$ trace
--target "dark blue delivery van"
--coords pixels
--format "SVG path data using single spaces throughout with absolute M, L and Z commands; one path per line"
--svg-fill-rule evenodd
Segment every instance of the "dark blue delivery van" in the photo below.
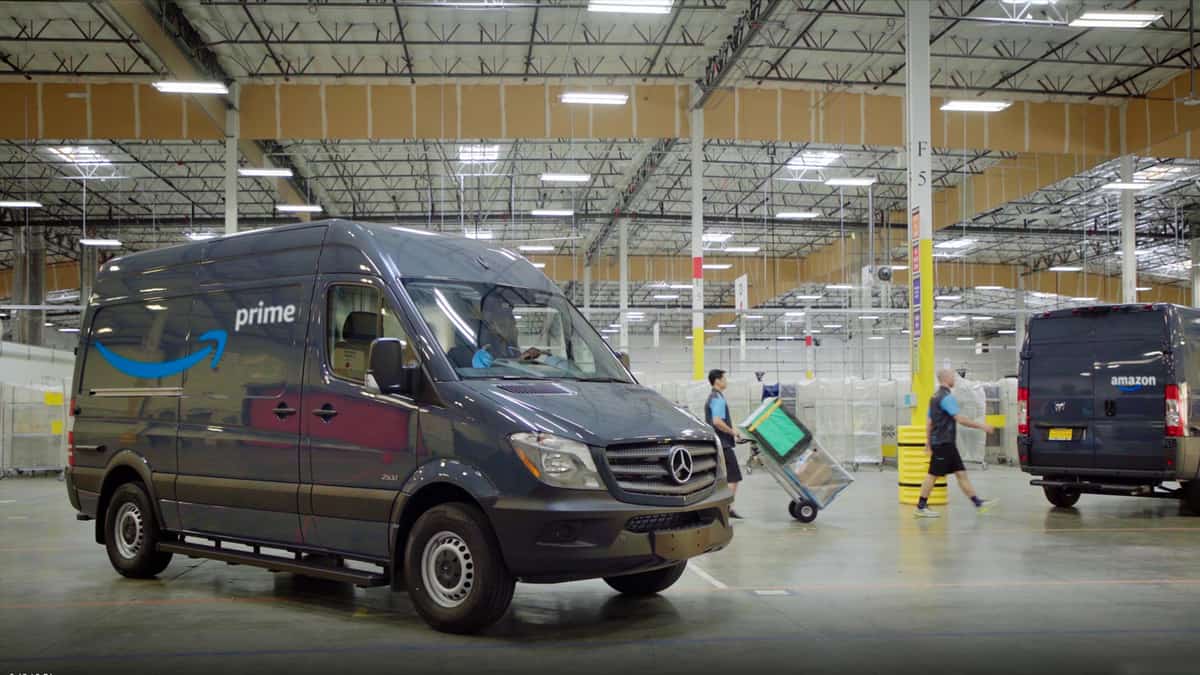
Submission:
M 407 591 L 419 613 L 437 629 L 462 633 L 482 629 L 505 614 L 517 581 L 540 583 L 601 577 L 623 594 L 655 594 L 678 580 L 689 558 L 723 548 L 732 538 L 725 467 L 711 431 L 702 421 L 637 383 L 610 347 L 550 280 L 519 254 L 499 246 L 402 227 L 335 220 L 250 232 L 118 258 L 102 266 L 82 326 L 73 389 L 67 492 L 81 519 L 95 519 L 95 536 L 120 574 L 137 578 L 154 577 L 178 554 Z
M 1049 501 L 1059 507 L 1072 507 L 1084 493 L 1180 498 L 1194 511 L 1200 511 L 1200 430 L 1192 422 L 1200 411 L 1193 410 L 1200 399 L 1191 395 L 1193 386 L 1200 385 L 1200 310 L 1167 304 L 1103 306 L 1052 311 L 1031 318 L 1022 351 L 1019 378 L 1019 457 L 1023 470 L 1038 477 L 1032 484 L 1042 486 Z

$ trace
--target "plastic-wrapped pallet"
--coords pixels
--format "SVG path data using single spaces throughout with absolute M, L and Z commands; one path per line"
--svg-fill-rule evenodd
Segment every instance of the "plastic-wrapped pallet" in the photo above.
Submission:
M 853 462 L 854 450 L 852 440 L 852 422 L 847 399 L 849 395 L 849 385 L 840 379 L 819 380 L 819 390 L 816 406 L 816 416 L 821 435 L 823 448 L 839 462 L 844 464 Z
M 0 446 L 3 451 L 0 461 L 0 469 L 7 471 L 58 471 L 65 465 L 65 429 L 66 425 L 63 384 L 3 385 L 0 389 L 0 415 L 3 419 Z
M 960 407 L 960 414 L 974 421 L 984 421 L 986 414 L 986 395 L 982 383 L 959 377 L 952 392 Z M 984 431 L 958 425 L 956 443 L 963 461 L 970 463 L 985 464 L 986 436 Z
M 849 395 L 847 401 L 850 414 L 850 423 L 851 463 L 856 466 L 865 464 L 882 465 L 882 448 L 880 386 L 879 381 L 874 379 L 855 379 L 848 382 Z

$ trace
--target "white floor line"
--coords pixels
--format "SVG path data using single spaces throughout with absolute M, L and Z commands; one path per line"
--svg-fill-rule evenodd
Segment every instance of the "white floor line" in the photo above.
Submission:
M 719 590 L 724 590 L 728 589 L 728 586 L 717 579 L 693 562 L 688 564 L 687 569 L 706 581 L 711 585 Z

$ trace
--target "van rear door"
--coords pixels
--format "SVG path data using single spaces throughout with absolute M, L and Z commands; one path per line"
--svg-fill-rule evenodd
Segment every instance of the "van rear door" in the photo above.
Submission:
M 1092 347 L 1096 364 L 1094 381 L 1095 397 L 1094 444 L 1096 469 L 1159 471 L 1165 469 L 1165 387 L 1171 383 L 1167 366 L 1167 311 L 1158 309 L 1150 311 L 1134 311 L 1098 316 L 1096 323 L 1103 322 L 1103 328 L 1098 329 Z
M 1094 460 L 1093 435 L 1091 425 L 1095 409 L 1093 334 L 1098 322 L 1087 316 L 1064 315 L 1040 318 L 1030 322 L 1025 368 L 1028 376 L 1031 452 L 1028 463 L 1037 466 L 1092 468 Z

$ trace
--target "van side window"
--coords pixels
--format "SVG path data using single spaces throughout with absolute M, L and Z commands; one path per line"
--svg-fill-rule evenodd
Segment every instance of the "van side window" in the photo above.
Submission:
M 327 356 L 331 370 L 336 376 L 364 384 L 370 347 L 373 340 L 380 337 L 399 338 L 405 346 L 404 361 L 405 366 L 417 365 L 418 361 L 414 346 L 395 311 L 383 304 L 381 295 L 377 289 L 364 285 L 331 285 L 328 294 L 328 335 Z
M 152 378 L 142 377 L 122 370 L 119 358 L 141 363 L 158 363 L 176 360 L 188 355 L 188 317 L 191 301 L 188 297 L 108 306 L 98 309 L 91 325 L 80 382 L 80 393 L 87 395 L 94 390 L 135 388 L 180 387 L 183 376 L 178 372 Z M 91 412 L 119 417 L 175 418 L 176 401 L 163 399 L 98 398 L 90 403 Z

